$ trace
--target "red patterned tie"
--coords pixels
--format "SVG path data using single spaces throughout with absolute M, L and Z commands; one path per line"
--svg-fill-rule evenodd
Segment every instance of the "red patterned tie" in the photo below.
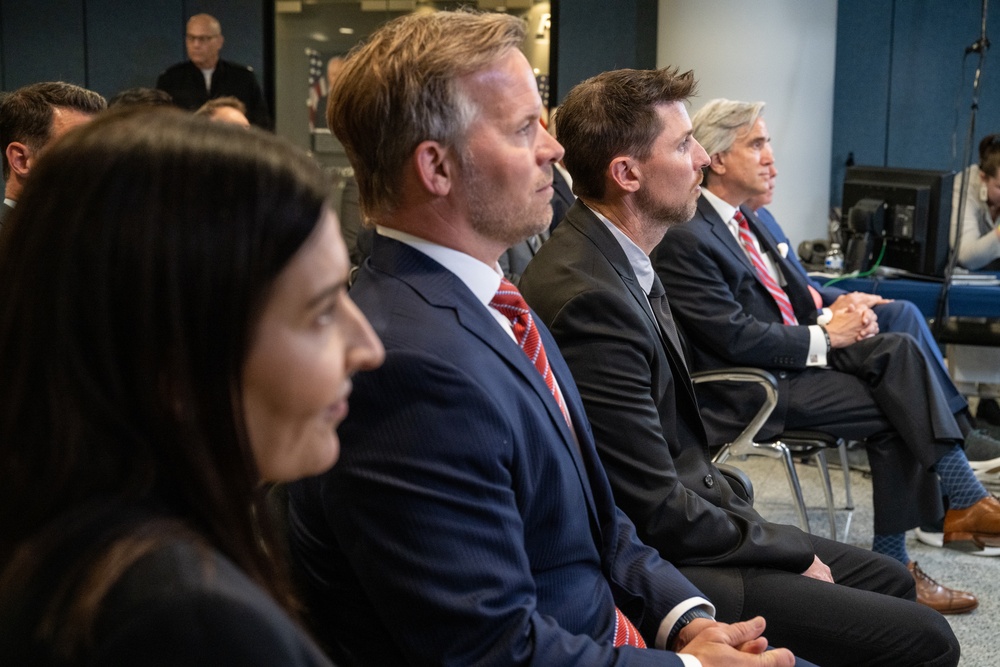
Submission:
M 554 379 L 546 354 L 529 308 L 519 291 L 509 280 L 504 277 L 490 305 L 510 320 L 515 338 L 518 344 L 535 366 L 555 398 L 567 423 L 572 426 L 563 398 Z M 646 648 L 646 644 L 636 628 L 616 606 L 615 633 L 615 647 L 627 645 L 640 648 Z
M 615 641 L 614 644 L 616 647 L 623 646 L 631 646 L 645 649 L 647 646 L 638 631 L 628 618 L 616 607 Z
M 489 304 L 504 315 L 510 320 L 515 338 L 518 344 L 535 366 L 557 402 L 567 423 L 572 426 L 565 403 L 556 383 L 537 329 L 534 323 L 529 307 L 516 287 L 507 278 L 502 278 L 499 288 Z
M 798 324 L 793 308 L 786 293 L 770 274 L 760 254 L 754 245 L 752 232 L 744 215 L 738 208 L 733 218 L 738 222 L 740 240 L 756 271 L 758 278 L 773 298 L 781 313 L 784 324 L 793 326 Z

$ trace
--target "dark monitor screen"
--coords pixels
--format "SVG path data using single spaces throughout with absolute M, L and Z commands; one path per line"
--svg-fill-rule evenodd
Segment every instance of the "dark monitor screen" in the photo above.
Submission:
M 871 268 L 885 245 L 881 265 L 920 275 L 943 277 L 948 258 L 954 172 L 887 167 L 856 166 L 847 168 L 843 188 L 841 233 L 845 244 L 845 271 L 862 271 Z

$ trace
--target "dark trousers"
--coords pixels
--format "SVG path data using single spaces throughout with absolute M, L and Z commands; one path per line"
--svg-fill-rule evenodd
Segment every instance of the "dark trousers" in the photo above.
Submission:
M 831 568 L 835 584 L 819 581 L 796 573 L 764 568 L 747 568 L 688 566 L 678 568 L 715 603 L 718 621 L 731 623 L 762 615 L 768 624 L 764 633 L 770 645 L 790 649 L 798 656 L 824 667 L 849 666 L 953 666 L 959 664 L 960 644 L 942 614 L 915 602 L 914 580 L 905 567 L 894 559 L 862 549 L 811 535 L 816 555 Z
M 882 334 L 833 351 L 828 358 L 831 369 L 811 368 L 794 374 L 789 381 L 789 401 L 785 419 L 785 429 L 816 429 L 851 439 L 866 440 L 873 479 L 874 530 L 878 534 L 894 534 L 939 519 L 943 513 L 938 480 L 933 468 L 937 460 L 963 438 L 945 393 L 935 375 L 934 362 L 927 359 L 914 338 L 905 334 Z

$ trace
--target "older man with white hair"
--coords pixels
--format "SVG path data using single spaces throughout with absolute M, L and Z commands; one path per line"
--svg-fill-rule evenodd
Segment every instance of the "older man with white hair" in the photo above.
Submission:
M 947 494 L 950 506 L 944 518 L 944 544 L 965 551 L 1000 545 L 1000 502 L 985 490 L 970 467 L 963 450 L 964 437 L 929 361 L 911 336 L 897 333 L 878 334 L 878 320 L 870 306 L 862 302 L 843 303 L 821 318 L 804 276 L 787 262 L 773 236 L 762 226 L 746 203 L 767 190 L 775 158 L 762 112 L 764 104 L 716 99 L 705 105 L 692 119 L 694 135 L 711 157 L 697 209 L 691 222 L 671 228 L 651 256 L 676 317 L 689 336 L 694 370 L 708 370 L 734 366 L 755 366 L 771 371 L 779 383 L 779 403 L 759 434 L 766 439 L 787 430 L 809 428 L 865 442 L 872 470 L 875 519 L 873 549 L 907 564 L 917 584 L 917 600 L 943 613 L 964 613 L 978 606 L 974 595 L 940 586 L 909 560 L 905 545 L 905 531 L 942 516 L 941 490 Z M 741 387 L 713 386 L 698 394 L 710 442 L 720 444 L 734 438 L 757 410 Z

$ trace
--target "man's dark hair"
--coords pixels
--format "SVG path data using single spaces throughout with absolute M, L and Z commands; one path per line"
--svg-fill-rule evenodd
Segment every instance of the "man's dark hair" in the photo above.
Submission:
M 134 87 L 120 91 L 108 101 L 108 108 L 129 107 L 149 107 L 174 106 L 173 97 L 167 92 L 156 88 L 140 87 Z
M 980 157 L 979 166 L 981 172 L 986 176 L 993 178 L 1000 174 L 1000 134 L 991 134 L 983 138 L 979 145 L 979 153 Z
M 42 82 L 22 87 L 3 96 L 0 100 L 0 150 L 3 154 L 2 163 L 4 180 L 9 178 L 10 167 L 6 155 L 6 149 L 9 144 L 16 141 L 26 144 L 35 152 L 45 146 L 51 138 L 53 107 L 61 107 L 87 114 L 95 114 L 106 109 L 107 103 L 100 94 L 75 85 L 63 82 Z
M 627 154 L 641 160 L 648 159 L 655 139 L 664 130 L 656 108 L 662 105 L 685 100 L 695 93 L 696 84 L 692 70 L 679 75 L 676 67 L 654 70 L 621 69 L 605 72 L 582 82 L 570 90 L 559 109 L 558 139 L 565 149 L 564 163 L 573 178 L 573 190 L 576 195 L 601 200 L 605 193 L 605 171 L 613 158 Z

